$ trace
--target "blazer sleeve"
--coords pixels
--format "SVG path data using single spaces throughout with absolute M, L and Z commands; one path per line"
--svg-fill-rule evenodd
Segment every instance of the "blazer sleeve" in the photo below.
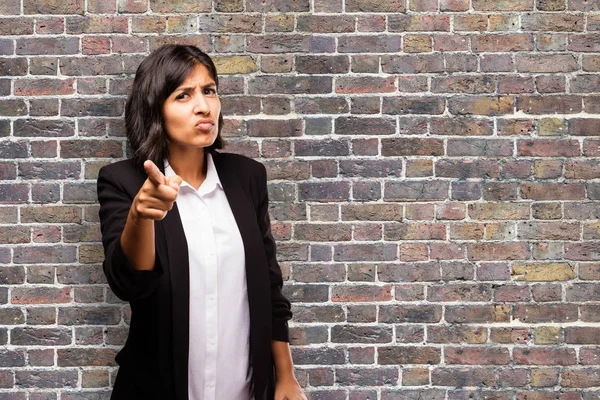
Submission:
M 145 297 L 154 291 L 162 270 L 157 257 L 153 271 L 140 271 L 134 270 L 132 265 L 123 251 L 120 240 L 133 199 L 120 182 L 111 174 L 110 170 L 105 167 L 100 170 L 97 182 L 97 190 L 100 207 L 99 214 L 101 225 L 102 240 L 104 249 L 105 257 L 103 264 L 103 269 L 110 287 L 117 297 L 122 300 L 131 302 Z
M 287 321 L 291 319 L 292 315 L 290 302 L 282 293 L 283 280 L 281 270 L 276 258 L 276 244 L 271 232 L 271 227 L 268 209 L 268 205 L 267 176 L 265 167 L 261 164 L 261 173 L 259 199 L 257 214 L 258 221 L 265 249 L 268 262 L 271 293 L 272 323 L 272 339 L 275 340 L 289 342 L 289 334 Z

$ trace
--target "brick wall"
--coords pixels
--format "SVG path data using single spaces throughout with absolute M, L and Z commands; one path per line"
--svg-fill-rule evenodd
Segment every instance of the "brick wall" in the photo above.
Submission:
M 229 149 L 262 160 L 269 170 L 272 225 L 279 244 L 279 258 L 288 281 L 285 291 L 294 304 L 293 351 L 299 380 L 313 399 L 470 399 L 600 399 L 600 138 L 600 0 L 132 0 L 1 0 L 0 9 L 0 327 L 0 400 L 59 400 L 108 399 L 115 372 L 114 356 L 126 338 L 129 310 L 107 288 L 103 274 L 95 188 L 98 168 L 126 155 L 122 116 L 125 98 L 137 65 L 151 50 L 166 42 L 193 43 L 213 55 L 222 77 L 221 92 Z

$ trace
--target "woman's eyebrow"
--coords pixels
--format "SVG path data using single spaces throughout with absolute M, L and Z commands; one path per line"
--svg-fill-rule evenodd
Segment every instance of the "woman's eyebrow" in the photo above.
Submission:
M 194 89 L 196 87 L 194 86 L 180 86 L 182 87 L 178 87 L 175 91 L 189 91 Z M 216 83 L 215 82 L 211 82 L 201 86 L 203 88 L 216 87 Z

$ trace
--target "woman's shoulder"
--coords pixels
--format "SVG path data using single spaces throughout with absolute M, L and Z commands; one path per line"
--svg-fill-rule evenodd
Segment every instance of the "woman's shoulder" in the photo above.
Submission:
M 145 180 L 145 174 L 142 167 L 141 169 L 132 159 L 127 159 L 115 162 L 102 167 L 99 171 L 98 176 L 98 180 L 105 180 L 117 182 L 122 182 L 129 184 L 137 183 L 141 180 Z
M 234 153 L 217 152 L 213 152 L 213 159 L 217 168 L 220 166 L 227 168 L 232 168 L 243 174 L 260 174 L 264 173 L 265 169 L 264 165 L 258 161 L 243 155 Z

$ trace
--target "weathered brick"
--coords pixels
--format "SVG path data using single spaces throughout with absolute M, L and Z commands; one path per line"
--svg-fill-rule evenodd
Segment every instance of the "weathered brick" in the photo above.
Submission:
M 395 115 L 414 114 L 443 114 L 445 107 L 445 102 L 443 98 L 423 97 L 384 97 L 382 107 L 383 114 Z
M 401 50 L 401 36 L 397 35 L 378 36 L 368 35 L 343 35 L 338 38 L 338 44 L 337 48 L 340 53 L 394 53 Z
M 336 79 L 335 91 L 336 93 L 349 94 L 374 93 L 387 93 L 396 91 L 395 84 L 395 77 L 382 78 L 370 77 L 367 81 L 364 77 L 355 76 L 351 77 L 341 77 Z
M 440 279 L 440 270 L 439 265 L 432 263 L 407 263 L 398 265 L 390 264 L 380 265 L 378 269 L 378 280 L 385 282 L 411 282 L 432 281 L 436 281 Z
M 344 364 L 345 360 L 344 352 L 342 348 L 335 348 L 292 348 L 292 354 L 295 364 L 302 365 L 306 364 L 317 365 L 335 365 Z
M 497 96 L 495 97 L 455 97 L 450 99 L 449 104 L 449 109 L 452 114 L 459 115 L 469 115 L 471 114 L 493 116 L 509 114 L 513 112 L 514 100 L 512 97 L 502 96 Z
M 568 121 L 568 131 L 570 135 L 579 136 L 600 136 L 600 120 L 592 119 L 575 118 Z
M 536 263 L 534 264 L 514 264 L 512 268 L 512 279 L 516 280 L 535 281 L 562 281 L 574 279 L 574 271 L 572 266 L 567 263 Z
M 59 367 L 90 366 L 112 366 L 116 365 L 114 358 L 117 352 L 115 349 L 103 348 L 75 348 L 71 349 L 57 349 L 58 363 Z
M 27 0 L 23 0 L 23 8 L 25 14 L 84 14 L 84 0 L 73 0 L 68 2 L 64 2 L 59 0 L 45 0 L 41 1 Z
M 61 142 L 61 157 L 66 158 L 98 157 L 103 158 L 118 158 L 123 156 L 123 147 L 122 142 L 110 140 L 83 140 L 67 140 Z
M 584 189 L 583 185 L 578 184 L 558 183 L 533 183 L 529 184 L 521 184 L 521 195 L 523 199 L 544 200 L 583 200 L 585 197 Z
M 568 48 L 569 51 L 582 52 L 598 52 L 600 49 L 600 33 L 591 33 L 589 34 L 577 34 L 569 35 Z
M 515 260 L 528 258 L 529 254 L 529 248 L 526 242 L 515 242 L 513 243 L 487 243 L 471 244 L 467 245 L 467 252 L 469 260 Z
M 390 343 L 392 340 L 392 331 L 391 327 L 375 326 L 364 326 L 342 325 L 338 325 L 331 328 L 331 339 L 332 343 Z
M 417 347 L 409 346 L 397 346 L 391 347 L 383 346 L 378 348 L 378 360 L 381 365 L 412 364 L 435 364 L 439 363 L 441 356 L 439 348 L 421 346 Z
M 388 73 L 414 74 L 425 73 L 435 73 L 444 72 L 444 56 L 437 54 L 431 55 L 419 55 L 391 56 L 385 55 L 381 57 L 381 68 L 383 72 Z
M 18 327 L 11 330 L 11 344 L 22 346 L 58 346 L 71 344 L 71 329 L 51 328 L 42 328 Z
M 301 53 L 316 52 L 320 53 L 333 52 L 335 47 L 334 37 L 306 35 L 282 35 L 268 34 L 261 36 L 249 36 L 247 42 L 247 50 L 252 53 L 279 53 L 296 52 Z
M 508 364 L 510 358 L 509 353 L 507 348 L 496 348 L 474 347 L 446 347 L 444 350 L 444 358 L 448 364 L 464 364 L 487 365 L 485 364 L 497 365 Z
M 523 33 L 517 33 L 513 34 L 485 34 L 473 36 L 471 38 L 471 44 L 473 51 L 477 53 L 482 52 L 504 52 L 527 51 L 533 50 L 533 37 L 531 34 Z
M 15 382 L 19 387 L 28 388 L 69 388 L 76 387 L 78 379 L 78 374 L 76 370 L 70 370 L 66 369 L 64 370 L 49 371 L 43 370 L 30 370 L 16 371 L 15 376 Z
M 445 318 L 448 323 L 470 323 L 493 322 L 505 322 L 509 320 L 510 314 L 510 307 L 503 305 L 475 305 L 471 306 L 446 306 L 446 314 Z
M 434 302 L 457 301 L 471 302 L 490 301 L 492 297 L 492 287 L 488 284 L 446 284 L 442 285 L 433 285 L 428 288 L 428 300 Z
M 584 20 L 583 15 L 578 15 L 554 13 L 531 13 L 523 16 L 521 24 L 523 30 L 531 31 L 560 32 L 582 32 L 584 29 Z
M 385 183 L 384 190 L 384 199 L 387 201 L 427 201 L 446 199 L 448 196 L 449 187 L 448 182 L 442 181 L 417 181 L 395 182 L 390 181 Z
M 405 2 L 399 0 L 383 1 L 350 0 L 345 0 L 345 8 L 346 12 L 368 12 L 379 13 L 383 12 L 388 13 L 392 13 L 405 12 L 406 8 Z
M 513 359 L 516 364 L 537 365 L 572 365 L 576 363 L 576 357 L 575 350 L 570 348 L 558 348 L 554 349 L 550 348 L 528 348 L 530 349 L 515 348 L 513 354 Z
M 346 369 L 336 369 L 336 383 L 341 385 L 356 386 L 354 385 L 363 386 L 382 386 L 393 385 L 398 381 L 399 376 L 398 370 L 394 368 L 378 368 L 374 369 L 370 368 L 358 368 Z
M 76 247 L 68 246 L 62 246 L 58 247 L 50 246 L 31 246 L 26 248 L 16 248 L 14 252 L 13 261 L 17 264 L 27 264 L 50 263 L 70 263 L 75 262 L 76 251 Z
M 59 37 L 53 38 L 40 37 L 36 38 L 22 38 L 16 40 L 16 54 L 21 55 L 56 55 L 77 54 L 79 50 L 79 38 L 73 37 Z
M 500 168 L 497 162 L 485 160 L 439 160 L 436 164 L 436 176 L 443 177 L 450 177 L 463 179 L 468 178 L 497 178 L 500 174 Z
M 535 81 L 538 92 L 543 93 L 562 93 L 566 92 L 566 81 L 564 77 L 560 76 L 538 76 Z
M 437 93 L 467 93 L 471 94 L 486 93 L 492 93 L 495 89 L 495 81 L 492 77 L 483 75 L 485 76 L 456 76 L 437 78 L 432 78 L 432 92 Z

